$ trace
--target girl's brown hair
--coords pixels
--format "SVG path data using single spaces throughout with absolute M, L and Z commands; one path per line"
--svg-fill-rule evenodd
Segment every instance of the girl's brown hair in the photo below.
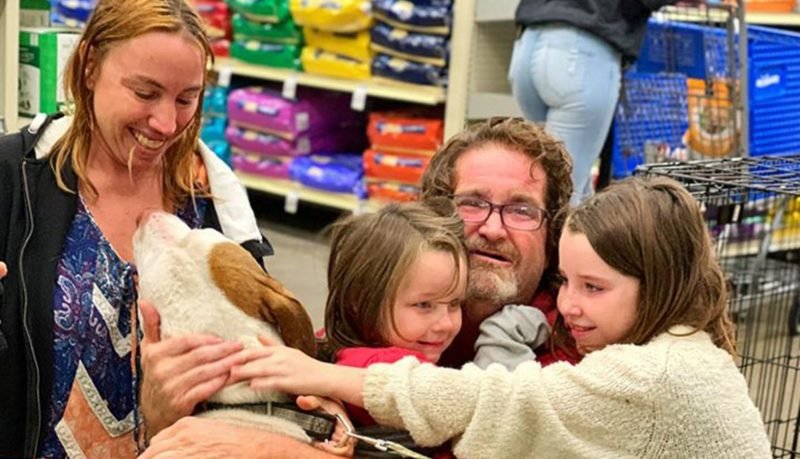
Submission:
M 588 199 L 570 213 L 565 224 L 565 230 L 585 235 L 595 252 L 610 266 L 621 273 L 636 278 L 641 282 L 635 324 L 622 342 L 642 345 L 675 325 L 685 325 L 708 332 L 715 344 L 735 356 L 734 328 L 727 309 L 728 290 L 723 272 L 713 251 L 713 245 L 697 201 L 677 182 L 664 178 L 632 178 L 617 183 Z M 560 317 L 555 332 L 558 340 L 568 339 Z
M 422 251 L 433 249 L 451 254 L 457 270 L 450 289 L 457 289 L 460 272 L 468 261 L 462 220 L 457 215 L 455 206 L 449 199 L 436 198 L 429 201 L 387 205 L 375 213 L 349 217 L 334 224 L 332 231 L 331 250 L 328 267 L 328 296 L 325 315 L 325 327 L 328 340 L 325 353 L 334 353 L 341 348 L 385 346 L 384 325 L 390 323 L 392 316 L 391 308 L 395 300 L 400 282 Z
M 109 50 L 123 41 L 151 32 L 184 33 L 193 38 L 203 50 L 208 65 L 213 56 L 201 20 L 194 10 L 183 0 L 99 0 L 88 22 L 79 42 L 64 71 L 65 92 L 74 104 L 72 122 L 65 134 L 54 144 L 50 156 L 51 166 L 55 173 L 58 185 L 62 190 L 71 192 L 63 177 L 64 167 L 69 162 L 74 170 L 80 187 L 85 187 L 90 197 L 96 197 L 97 191 L 87 176 L 88 155 L 93 135 L 97 135 L 95 131 L 96 114 L 93 109 L 93 94 L 87 84 L 92 72 L 98 72 L 104 58 Z M 164 154 L 164 196 L 165 204 L 177 205 L 187 196 L 195 192 L 194 154 L 197 148 L 201 120 L 202 98 L 201 92 L 195 115 L 178 139 Z

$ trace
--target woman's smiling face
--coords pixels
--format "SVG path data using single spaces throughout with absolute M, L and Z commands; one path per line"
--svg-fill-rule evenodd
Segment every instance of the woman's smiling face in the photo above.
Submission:
M 199 43 L 188 34 L 158 31 L 146 33 L 111 47 L 100 59 L 99 66 L 87 80 L 89 88 L 93 93 L 93 107 L 97 131 L 92 139 L 92 151 L 108 154 L 116 162 L 126 166 L 132 153 L 132 169 L 152 167 L 160 164 L 164 153 L 179 137 L 195 116 L 203 87 L 205 67 L 205 54 Z

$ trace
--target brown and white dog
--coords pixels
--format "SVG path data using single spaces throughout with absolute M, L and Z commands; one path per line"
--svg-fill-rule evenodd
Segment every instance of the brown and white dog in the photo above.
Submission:
M 213 229 L 192 230 L 176 216 L 157 211 L 143 218 L 134 236 L 134 257 L 138 272 L 139 297 L 153 303 L 161 318 L 161 332 L 163 336 L 178 336 L 193 333 L 212 333 L 223 339 L 240 341 L 247 347 L 261 346 L 257 336 L 267 336 L 274 342 L 297 348 L 312 356 L 316 353 L 311 320 L 300 302 L 279 283 L 265 272 L 245 249 Z M 285 419 L 241 409 L 222 409 L 203 412 L 201 416 L 221 418 L 240 423 L 255 425 L 305 441 L 310 439 L 299 425 Z M 236 405 L 266 402 L 290 402 L 287 394 L 253 390 L 244 382 L 223 388 L 207 401 L 215 404 Z

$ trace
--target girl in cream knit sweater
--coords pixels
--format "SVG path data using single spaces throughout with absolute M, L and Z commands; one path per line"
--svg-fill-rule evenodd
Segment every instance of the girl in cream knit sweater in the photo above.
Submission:
M 409 357 L 391 365 L 381 364 L 365 369 L 336 367 L 313 360 L 293 349 L 271 346 L 250 352 L 248 363 L 233 370 L 234 380 L 250 379 L 253 387 L 330 396 L 365 407 L 380 424 L 407 428 L 419 445 L 435 445 L 453 437 L 457 458 L 594 457 L 656 457 L 771 458 L 769 443 L 758 411 L 750 399 L 745 381 L 735 366 L 733 328 L 728 315 L 725 283 L 698 205 L 680 185 L 667 179 L 630 179 L 612 186 L 584 202 L 568 216 L 558 249 L 563 282 L 557 302 L 561 316 L 554 330 L 555 340 L 573 341 L 586 357 L 578 364 L 557 363 L 544 368 L 534 361 L 522 363 L 512 372 L 494 364 L 483 370 L 469 363 L 460 370 L 437 368 Z

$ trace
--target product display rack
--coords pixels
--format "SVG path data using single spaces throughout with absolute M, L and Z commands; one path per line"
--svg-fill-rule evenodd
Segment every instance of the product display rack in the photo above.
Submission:
M 391 82 L 378 79 L 361 81 L 332 78 L 253 65 L 230 59 L 217 58 L 215 70 L 228 72 L 232 75 L 319 88 L 350 93 L 359 98 L 381 98 L 428 105 L 445 104 L 445 139 L 460 131 L 468 120 L 483 119 L 493 116 L 521 116 L 521 112 L 511 93 L 506 74 L 515 36 L 513 16 L 519 0 L 459 0 L 454 2 L 449 81 L 448 87 L 443 89 Z M 13 0 L 0 0 L 0 66 L 0 117 L 4 117 L 6 130 L 12 130 L 30 122 L 30 118 L 17 116 L 17 102 L 19 3 Z M 749 23 L 792 26 L 800 24 L 800 14 L 753 14 L 746 15 Z M 282 194 L 286 188 L 279 180 L 242 176 L 248 187 L 274 194 Z M 312 200 L 316 193 L 301 193 L 301 200 L 351 211 L 356 205 L 331 192 L 330 199 Z

